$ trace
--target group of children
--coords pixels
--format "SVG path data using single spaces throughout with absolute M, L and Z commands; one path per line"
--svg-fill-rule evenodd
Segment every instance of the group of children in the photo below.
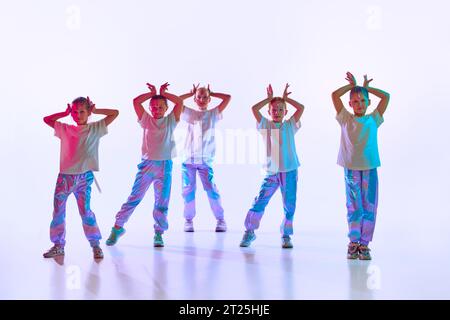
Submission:
M 182 167 L 182 194 L 184 201 L 185 232 L 194 232 L 196 177 L 198 173 L 217 222 L 215 232 L 223 232 L 227 230 L 220 194 L 214 180 L 213 162 L 215 154 L 214 128 L 231 100 L 231 95 L 212 92 L 209 87 L 194 86 L 189 93 L 179 96 L 167 92 L 169 83 L 161 85 L 159 95 L 155 86 L 148 83 L 149 92 L 140 95 L 133 100 L 134 109 L 143 130 L 142 157 L 131 193 L 116 215 L 114 225 L 106 242 L 108 246 L 114 245 L 125 232 L 124 226 L 152 183 L 154 187 L 154 247 L 164 247 L 162 235 L 168 228 L 167 215 L 171 189 L 172 171 L 172 160 L 175 156 L 174 131 L 181 118 L 187 123 L 187 130 Z M 383 121 L 383 114 L 389 102 L 389 93 L 368 86 L 371 80 L 364 76 L 364 86 L 358 86 L 352 73 L 347 73 L 348 84 L 333 92 L 332 98 L 337 114 L 336 118 L 341 127 L 341 143 L 337 163 L 344 167 L 346 187 L 349 234 L 350 241 L 347 253 L 349 259 L 371 260 L 368 244 L 372 239 L 375 225 L 378 191 L 377 168 L 380 164 L 377 143 L 377 129 Z M 47 258 L 64 255 L 65 235 L 65 207 L 68 196 L 74 192 L 82 220 L 85 234 L 92 248 L 95 260 L 104 258 L 99 243 L 101 236 L 94 213 L 90 209 L 91 186 L 94 180 L 93 171 L 98 171 L 98 147 L 100 138 L 107 133 L 107 127 L 119 114 L 118 110 L 106 109 L 97 109 L 89 98 L 79 97 L 63 112 L 44 117 L 45 123 L 53 128 L 57 137 L 61 139 L 60 170 L 55 188 L 53 217 L 50 227 L 50 238 L 54 246 L 43 255 Z M 265 209 L 273 194 L 280 188 L 282 195 L 284 217 L 280 228 L 283 248 L 292 248 L 293 220 L 296 204 L 296 199 L 299 161 L 297 156 L 294 137 L 301 125 L 300 119 L 305 107 L 290 97 L 289 85 L 286 86 L 282 97 L 274 97 L 271 85 L 267 89 L 267 97 L 252 107 L 258 130 L 265 140 L 266 152 L 265 175 L 259 192 L 245 218 L 245 233 L 239 246 L 248 247 L 256 238 L 254 231 L 258 228 Z M 369 93 L 381 98 L 377 108 L 366 116 L 366 109 L 370 104 Z M 350 90 L 350 106 L 353 110 L 353 115 L 344 107 L 341 97 Z M 88 117 L 92 114 L 102 114 L 107 116 L 99 121 L 88 123 Z M 71 115 L 77 125 L 68 125 L 56 120 Z M 198 110 L 186 107 L 183 102 L 193 96 Z M 212 97 L 222 100 L 215 108 L 207 109 Z M 260 110 L 269 104 L 270 120 L 263 116 Z M 286 122 L 287 104 L 295 108 L 294 113 Z M 149 114 L 142 104 L 150 99 Z M 167 115 L 169 101 L 174 104 L 172 111 Z

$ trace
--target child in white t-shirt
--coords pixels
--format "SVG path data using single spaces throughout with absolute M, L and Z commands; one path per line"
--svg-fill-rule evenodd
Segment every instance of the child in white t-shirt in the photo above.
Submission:
M 264 137 L 266 144 L 266 160 L 265 169 L 267 173 L 262 184 L 258 195 L 255 199 L 251 208 L 248 212 L 245 221 L 245 226 L 246 230 L 240 245 L 242 247 L 248 247 L 256 238 L 254 231 L 259 228 L 261 218 L 267 205 L 271 198 L 279 187 L 282 193 L 284 212 L 284 218 L 280 228 L 282 236 L 282 248 L 293 248 L 290 236 L 293 234 L 293 219 L 296 206 L 296 199 L 299 161 L 297 156 L 294 137 L 301 125 L 300 118 L 304 110 L 304 106 L 296 101 L 288 97 L 289 94 L 288 89 L 289 85 L 287 83 L 282 98 L 273 96 L 273 91 L 271 85 L 267 88 L 267 98 L 259 102 L 251 108 L 257 121 L 257 128 Z M 286 103 L 288 103 L 296 109 L 295 113 L 286 121 L 282 121 L 287 113 Z M 269 114 L 272 120 L 263 117 L 260 110 L 269 103 Z
M 373 237 L 376 219 L 378 200 L 378 180 L 377 169 L 380 165 L 380 160 L 378 152 L 377 135 L 378 127 L 384 122 L 383 115 L 389 102 L 390 95 L 386 92 L 368 86 L 370 81 L 365 75 L 363 87 L 357 86 L 355 77 L 348 71 L 346 80 L 350 83 L 332 92 L 332 100 L 337 113 L 336 118 L 341 127 L 341 140 L 337 164 L 344 167 L 345 174 L 347 217 L 349 229 L 348 236 L 350 240 L 347 253 L 347 259 L 371 260 L 371 255 L 368 246 Z M 374 112 L 366 115 L 367 108 L 370 104 L 369 92 L 381 99 Z M 349 113 L 344 106 L 341 97 L 350 90 L 350 99 L 349 104 L 355 114 Z
M 225 232 L 227 228 L 224 217 L 224 213 L 219 192 L 214 180 L 214 172 L 212 166 L 215 154 L 215 128 L 216 122 L 222 119 L 222 112 L 229 104 L 231 96 L 223 93 L 211 92 L 208 84 L 207 88 L 194 85 L 192 92 L 179 96 L 184 100 L 193 96 L 198 109 L 196 110 L 183 106 L 182 119 L 186 121 L 188 125 L 184 153 L 184 160 L 182 164 L 182 194 L 184 201 L 184 214 L 185 222 L 184 231 L 189 232 L 194 232 L 193 219 L 196 214 L 195 202 L 196 182 L 196 174 L 198 173 L 208 197 L 209 203 L 217 222 L 215 232 Z M 208 110 L 208 106 L 211 100 L 211 97 L 218 98 L 222 100 L 216 107 Z
M 85 235 L 93 249 L 95 259 L 103 259 L 103 253 L 99 245 L 101 234 L 97 224 L 95 215 L 90 208 L 91 185 L 94 180 L 93 171 L 99 171 L 98 151 L 99 139 L 107 133 L 107 127 L 118 115 L 119 111 L 110 109 L 96 109 L 94 104 L 88 98 L 80 97 L 69 103 L 65 112 L 58 113 L 44 117 L 44 122 L 55 130 L 55 136 L 61 139 L 60 170 L 57 181 L 54 196 L 54 206 L 53 217 L 50 227 L 50 238 L 54 245 L 51 249 L 43 254 L 45 258 L 60 256 L 64 255 L 65 237 L 65 215 L 67 199 L 72 192 L 76 198 L 83 225 Z M 106 115 L 105 119 L 95 122 L 87 123 L 89 117 L 92 113 Z M 67 116 L 71 116 L 77 125 L 69 125 L 56 120 Z
M 125 233 L 124 225 L 128 220 L 152 183 L 154 187 L 155 202 L 153 211 L 155 236 L 154 237 L 154 247 L 164 247 L 162 235 L 168 228 L 167 214 L 170 197 L 172 176 L 172 158 L 176 156 L 175 151 L 175 143 L 173 137 L 174 130 L 179 121 L 182 108 L 182 101 L 178 96 L 171 94 L 167 91 L 169 84 L 165 83 L 160 88 L 160 95 L 158 95 L 154 85 L 148 84 L 150 91 L 135 98 L 133 102 L 138 121 L 143 129 L 142 157 L 142 161 L 138 166 L 138 172 L 130 195 L 117 214 L 114 226 L 109 237 L 105 243 L 110 246 L 115 244 L 120 236 Z M 168 116 L 164 116 L 168 108 L 167 99 L 176 104 Z M 142 104 L 150 98 L 150 114 L 146 112 Z

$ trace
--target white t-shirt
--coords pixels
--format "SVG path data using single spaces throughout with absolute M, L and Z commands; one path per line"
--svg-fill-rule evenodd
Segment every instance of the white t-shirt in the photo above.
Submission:
M 260 123 L 257 126 L 258 131 L 262 134 L 266 147 L 266 162 L 263 168 L 270 174 L 274 174 L 280 172 L 287 172 L 297 169 L 300 165 L 297 155 L 294 136 L 301 126 L 300 121 L 296 122 L 293 115 L 290 119 L 281 123 L 276 123 L 262 116 Z
M 177 123 L 172 109 L 172 112 L 168 115 L 159 119 L 155 119 L 145 111 L 142 116 L 138 121 L 144 130 L 143 134 L 142 153 L 142 159 L 149 160 L 169 160 L 176 156 L 175 142 L 173 138 L 173 133 Z
M 355 170 L 369 170 L 380 166 L 380 161 L 377 142 L 377 131 L 379 126 L 383 123 L 384 119 L 376 109 L 371 113 L 361 117 L 357 117 L 349 112 L 344 107 L 336 117 L 337 120 L 341 126 L 341 138 L 337 164 L 345 168 Z
M 181 118 L 188 123 L 188 129 L 185 142 L 184 155 L 184 159 L 185 163 L 200 164 L 204 162 L 210 165 L 212 164 L 215 154 L 215 123 L 223 118 L 222 114 L 217 107 L 210 110 L 201 111 L 192 109 L 185 107 L 183 112 Z
M 56 121 L 54 127 L 54 132 L 55 136 L 61 139 L 60 164 L 60 173 L 67 174 L 81 174 L 90 171 L 99 171 L 99 166 L 98 151 L 99 141 L 101 137 L 107 134 L 107 127 L 104 120 L 98 121 L 79 126 L 71 125 Z

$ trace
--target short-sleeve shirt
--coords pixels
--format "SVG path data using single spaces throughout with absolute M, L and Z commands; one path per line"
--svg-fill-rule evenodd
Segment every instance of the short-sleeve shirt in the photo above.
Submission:
M 263 168 L 270 174 L 274 174 L 280 172 L 287 172 L 297 169 L 300 165 L 296 151 L 295 141 L 294 137 L 296 133 L 301 126 L 301 121 L 296 122 L 293 115 L 289 120 L 278 123 L 272 121 L 262 116 L 260 123 L 257 126 L 258 131 L 262 134 L 266 147 L 266 162 Z
M 216 122 L 222 119 L 223 117 L 218 107 L 209 110 L 201 111 L 192 109 L 185 107 L 182 113 L 181 117 L 188 125 L 184 151 L 184 162 L 189 163 L 200 164 L 203 162 L 211 165 L 214 159 L 216 147 L 215 140 L 215 128 Z
M 167 116 L 157 119 L 154 118 L 144 110 L 142 117 L 138 121 L 144 130 L 143 134 L 142 151 L 142 159 L 147 160 L 170 160 L 176 156 L 175 142 L 173 138 L 173 134 L 177 124 L 173 111 Z
M 61 142 L 60 155 L 60 173 L 67 174 L 81 174 L 90 171 L 99 171 L 99 160 L 98 153 L 99 141 L 101 137 L 107 134 L 107 127 L 103 118 L 103 120 L 98 121 L 79 126 L 71 125 L 56 121 L 54 127 L 54 132 L 56 137 L 60 138 Z
M 337 121 L 341 126 L 341 138 L 337 164 L 345 168 L 355 170 L 369 170 L 380 166 L 380 160 L 378 151 L 377 136 L 378 127 L 383 123 L 384 119 L 376 109 L 370 114 L 360 117 L 354 115 L 347 111 L 345 106 L 336 117 Z

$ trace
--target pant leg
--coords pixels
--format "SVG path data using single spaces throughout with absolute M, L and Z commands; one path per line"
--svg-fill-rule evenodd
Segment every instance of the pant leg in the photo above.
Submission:
M 155 202 L 154 206 L 153 215 L 155 221 L 154 228 L 156 233 L 164 233 L 168 228 L 168 221 L 167 217 L 168 211 L 168 206 L 170 198 L 171 187 L 172 177 L 172 160 L 166 160 L 162 161 L 157 161 L 160 163 L 159 167 L 157 171 L 157 175 L 154 180 L 154 186 Z
M 288 172 L 283 172 L 278 174 L 282 196 L 284 211 L 284 218 L 281 225 L 280 230 L 282 235 L 293 235 L 293 220 L 296 207 L 297 182 L 298 180 L 298 170 L 296 169 Z
M 222 206 L 219 192 L 214 180 L 214 172 L 211 166 L 204 164 L 198 166 L 198 170 L 201 181 L 202 181 L 203 187 L 207 194 L 210 205 L 214 215 L 217 220 L 224 220 L 224 211 Z
M 123 227 L 130 217 L 139 203 L 141 202 L 150 185 L 153 180 L 155 167 L 153 161 L 147 160 L 143 160 L 138 166 L 138 172 L 135 179 L 132 189 L 131 193 L 126 202 L 122 206 L 120 210 L 116 215 L 115 220 L 116 218 L 115 224 L 120 227 Z
M 65 246 L 65 236 L 66 232 L 65 225 L 66 207 L 66 203 L 67 199 L 71 192 L 71 189 L 73 184 L 73 180 L 70 175 L 59 174 L 57 180 L 55 188 L 54 197 L 54 204 L 53 217 L 50 226 L 50 241 L 56 245 Z
M 362 171 L 358 170 L 345 169 L 346 195 L 347 217 L 348 224 L 349 228 L 349 233 L 348 235 L 351 242 L 359 242 L 361 237 L 361 231 L 363 211 L 362 202 Z
M 261 218 L 262 218 L 265 209 L 269 201 L 278 188 L 279 184 L 278 179 L 276 174 L 272 175 L 267 175 L 264 179 L 257 197 L 255 197 L 254 201 L 251 208 L 248 212 L 244 223 L 246 230 L 255 230 L 259 228 Z
M 195 216 L 196 212 L 195 203 L 196 181 L 196 172 L 197 170 L 195 165 L 182 163 L 182 194 L 184 201 L 184 218 L 187 220 L 192 220 Z
M 362 200 L 363 210 L 362 225 L 361 240 L 361 244 L 367 245 L 372 240 L 375 227 L 377 210 L 378 200 L 378 181 L 377 170 L 376 168 L 369 170 L 363 171 L 362 184 Z
M 74 195 L 76 199 L 80 215 L 82 219 L 82 223 L 84 232 L 87 239 L 92 247 L 99 245 L 99 241 L 101 238 L 101 233 L 97 224 L 96 218 L 94 212 L 92 212 L 90 207 L 91 193 L 91 186 L 94 180 L 94 176 L 91 170 L 83 174 L 77 175 L 75 177 L 76 183 L 74 189 Z

